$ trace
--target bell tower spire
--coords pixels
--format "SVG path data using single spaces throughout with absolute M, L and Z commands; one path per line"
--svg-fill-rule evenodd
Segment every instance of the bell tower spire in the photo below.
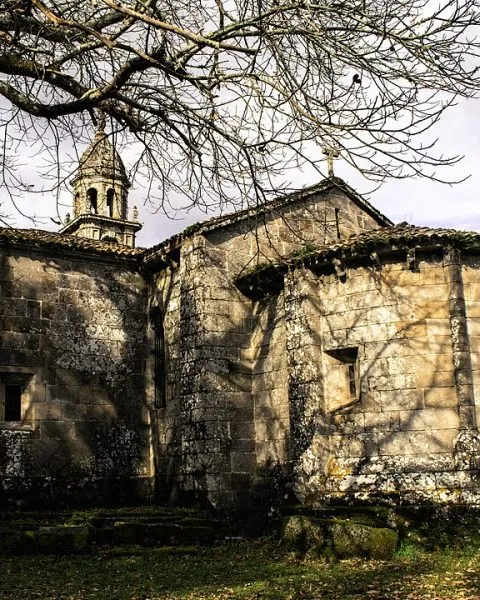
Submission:
M 71 182 L 74 194 L 73 213 L 73 218 L 61 229 L 60 233 L 73 235 L 79 237 L 115 242 L 131 247 L 135 247 L 135 234 L 142 227 L 135 216 L 129 221 L 128 214 L 128 190 L 130 185 L 124 165 L 119 155 L 105 133 L 105 115 L 100 115 L 97 131 L 92 141 L 80 158 L 79 167 L 75 176 Z

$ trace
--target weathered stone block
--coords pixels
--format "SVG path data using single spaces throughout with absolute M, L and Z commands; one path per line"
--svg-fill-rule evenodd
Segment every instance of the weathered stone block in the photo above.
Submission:
M 0 546 L 3 553 L 8 554 L 20 555 L 25 554 L 34 554 L 37 552 L 36 543 L 36 532 L 27 530 L 25 531 L 21 530 L 3 529 L 0 532 Z
M 38 421 L 57 421 L 62 419 L 62 402 L 47 402 L 41 403 L 35 403 L 34 408 L 34 419 Z
M 257 419 L 255 423 L 255 431 L 256 433 L 255 438 L 257 441 L 283 439 L 289 436 L 290 426 L 288 420 L 278 419 L 271 415 L 271 418 L 267 420 L 261 420 Z
M 411 411 L 400 411 L 401 429 L 406 430 L 415 431 L 453 429 L 459 427 L 458 412 L 456 409 L 442 408 L 427 408 Z
M 41 527 L 36 536 L 36 543 L 37 549 L 40 554 L 75 554 L 88 553 L 90 549 L 91 532 L 87 526 L 57 526 L 55 527 Z
M 455 387 L 442 387 L 440 388 L 431 388 L 423 390 L 424 406 L 435 408 L 452 407 L 457 406 L 458 402 L 457 393 Z
M 85 420 L 85 416 L 86 412 L 85 410 L 85 406 L 81 404 L 70 402 L 63 402 L 62 405 L 62 419 L 66 421 L 81 421 Z
M 329 525 L 329 531 L 331 538 L 333 551 L 340 558 L 346 558 L 358 556 L 363 556 L 374 559 L 387 559 L 391 558 L 398 544 L 398 533 L 392 529 L 372 527 L 362 524 L 346 522 L 338 522 Z
M 479 319 L 480 317 L 480 303 L 476 297 L 476 300 L 467 302 L 467 316 L 470 320 L 470 318 L 474 318 Z
M 251 488 L 253 480 L 253 476 L 251 473 L 239 472 L 232 472 L 230 475 L 230 485 L 233 490 L 248 490 Z
M 415 375 L 417 388 L 432 388 L 453 387 L 455 384 L 455 379 L 452 364 L 452 370 L 442 371 L 435 369 L 428 372 L 417 372 L 416 377 Z
M 324 527 L 324 523 L 317 519 L 305 516 L 297 515 L 288 517 L 284 521 L 282 535 L 281 539 L 284 546 L 290 549 L 301 552 L 314 551 L 321 552 L 325 542 Z
M 378 447 L 378 451 L 379 455 L 422 455 L 428 453 L 434 453 L 451 452 L 454 440 L 458 432 L 456 429 L 443 429 L 439 431 L 432 431 L 396 432 L 395 434 L 379 433 L 375 434 Z
M 382 412 L 383 411 L 409 409 L 415 409 L 423 407 L 423 395 L 421 390 L 407 389 L 409 390 L 398 390 L 375 392 L 372 395 L 372 403 L 368 405 L 378 408 L 381 407 Z
M 115 522 L 113 528 L 113 544 L 118 545 L 143 545 L 148 534 L 148 524 L 137 522 Z
M 255 453 L 239 452 L 231 452 L 230 458 L 231 460 L 231 468 L 232 472 L 244 472 L 253 473 L 256 465 L 256 457 Z

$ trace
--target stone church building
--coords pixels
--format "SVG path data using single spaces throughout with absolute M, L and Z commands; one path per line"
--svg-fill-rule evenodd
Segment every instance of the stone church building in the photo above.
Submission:
M 454 503 L 476 504 L 479 499 L 480 438 L 477 427 L 480 396 L 480 234 L 393 224 L 340 179 L 332 177 L 313 187 L 257 207 L 201 223 L 149 249 L 135 248 L 135 236 L 141 225 L 127 207 L 129 182 L 122 161 L 103 133 L 99 132 L 83 155 L 73 185 L 73 215 L 58 233 L 4 228 L 0 230 L 0 498 L 4 506 L 106 505 L 139 502 L 193 502 L 220 508 L 260 506 L 288 499 L 314 506 L 337 500 Z

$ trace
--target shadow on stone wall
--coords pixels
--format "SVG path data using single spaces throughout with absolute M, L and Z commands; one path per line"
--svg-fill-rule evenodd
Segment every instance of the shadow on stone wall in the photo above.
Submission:
M 449 319 L 452 310 L 447 287 L 443 299 L 444 315 L 441 319 L 426 303 L 413 319 L 398 319 L 396 332 L 377 345 L 375 353 L 360 359 L 360 396 L 358 402 L 329 413 L 324 406 L 325 398 L 321 373 L 318 381 L 302 378 L 302 370 L 290 381 L 290 400 L 292 420 L 291 454 L 293 462 L 294 484 L 304 502 L 314 504 L 349 500 L 355 502 L 409 502 L 470 503 L 476 493 L 478 465 L 472 470 L 472 452 L 478 452 L 478 443 L 469 439 L 477 434 L 474 426 L 466 442 L 459 443 L 465 436 L 466 423 L 462 420 L 455 387 L 456 362 L 452 357 L 452 345 Z M 384 277 L 381 268 L 372 267 L 373 276 L 389 310 L 394 306 L 405 308 L 414 299 L 405 295 L 390 277 Z M 315 308 L 323 327 L 322 334 L 304 323 L 312 346 L 323 348 L 326 334 L 335 339 L 335 328 L 330 325 L 321 303 L 317 297 Z M 372 340 L 360 339 L 355 329 L 364 322 L 368 308 L 349 321 L 347 341 L 341 340 L 339 345 L 366 347 Z M 444 338 L 426 331 L 430 319 L 446 328 Z M 384 364 L 397 366 L 397 372 L 381 371 Z M 413 366 L 402 370 L 402 362 L 406 356 Z M 404 355 L 397 355 L 394 348 L 403 346 Z M 416 384 L 420 375 L 423 382 L 421 386 Z
M 159 448 L 161 471 L 167 483 L 166 490 L 169 501 L 217 507 L 234 506 L 241 507 L 268 506 L 284 495 L 286 480 L 285 460 L 289 431 L 286 385 L 282 388 L 284 416 L 279 419 L 278 408 L 255 402 L 253 365 L 262 372 L 261 363 L 265 357 L 252 355 L 252 349 L 270 346 L 272 333 L 283 317 L 273 303 L 254 305 L 235 288 L 231 274 L 225 267 L 227 258 L 224 251 L 205 242 L 198 265 L 184 267 L 188 271 L 182 281 L 179 342 L 180 366 L 179 374 L 180 388 L 177 400 L 158 415 L 171 421 L 167 446 Z M 258 459 L 256 438 L 261 424 L 266 428 L 262 439 L 269 442 L 268 460 Z M 257 331 L 259 319 L 265 320 L 265 326 Z M 165 292 L 161 296 L 169 299 L 169 293 Z
M 465 501 L 475 485 L 476 472 L 472 467 L 472 446 L 468 440 L 459 445 L 464 422 L 460 420 L 456 389 L 458 377 L 452 358 L 451 311 L 447 279 L 437 308 L 427 302 L 408 314 L 409 303 L 415 300 L 415 289 L 404 290 L 392 274 L 387 277 L 379 264 L 368 264 L 374 292 L 382 299 L 377 308 L 387 308 L 388 315 L 377 322 L 364 321 L 374 308 L 364 304 L 348 317 L 346 339 L 336 339 L 334 322 L 326 315 L 319 293 L 303 293 L 298 287 L 252 302 L 233 287 L 231 273 L 226 270 L 227 257 L 223 249 L 207 245 L 201 258 L 182 282 L 181 325 L 179 332 L 180 392 L 168 415 L 172 422 L 167 447 L 157 450 L 166 492 L 171 501 L 184 501 L 188 497 L 198 504 L 272 507 L 276 503 L 298 499 L 308 504 L 351 500 L 357 502 L 434 502 Z M 337 410 L 326 411 L 324 371 L 321 367 L 327 333 L 334 345 L 359 347 L 359 400 Z M 288 373 L 288 380 L 262 369 L 274 352 L 284 322 L 286 326 L 284 345 L 286 360 L 276 371 Z M 277 386 L 285 391 L 274 404 L 265 400 Z M 365 323 L 384 331 L 383 336 L 369 333 Z M 425 355 L 421 368 L 422 384 L 418 383 L 416 366 Z M 309 301 L 311 310 L 307 319 L 300 304 Z M 442 335 L 428 329 L 430 322 L 445 330 Z M 260 375 L 271 383 L 256 388 Z M 441 257 L 433 257 L 435 266 L 442 271 Z M 406 356 L 411 363 L 407 368 L 400 364 Z M 418 272 L 418 291 L 424 282 Z M 247 352 L 256 347 L 256 355 Z M 449 379 L 442 382 L 439 373 Z
M 2 267 L 2 353 L 0 364 L 11 369 L 29 369 L 35 382 L 20 426 L 5 424 L 0 430 L 0 438 L 3 442 L 1 497 L 4 504 L 46 506 L 123 504 L 151 498 L 148 418 L 143 379 L 143 366 L 145 355 L 145 288 L 139 275 L 118 265 L 31 255 L 34 262 L 12 251 L 15 267 L 4 257 Z M 13 466 L 11 447 L 14 439 L 21 439 Z

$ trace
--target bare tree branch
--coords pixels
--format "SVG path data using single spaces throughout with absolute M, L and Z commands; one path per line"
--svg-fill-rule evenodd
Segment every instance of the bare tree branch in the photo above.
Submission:
M 457 97 L 475 97 L 479 88 L 479 44 L 476 37 L 480 17 L 476 0 L 448 0 L 437 5 L 429 0 L 198 0 L 194 7 L 184 0 L 4 0 L 0 18 L 0 94 L 7 104 L 2 113 L 3 156 L 9 143 L 25 126 L 24 115 L 31 116 L 29 145 L 37 130 L 31 123 L 46 120 L 39 132 L 51 131 L 44 147 L 56 162 L 58 154 L 50 149 L 51 140 L 88 132 L 95 126 L 95 111 L 100 108 L 110 119 L 113 131 L 127 144 L 133 143 L 139 154 L 133 172 L 149 179 L 149 189 L 166 207 L 170 191 L 185 195 L 193 206 L 209 202 L 220 207 L 262 201 L 278 189 L 278 174 L 308 165 L 320 172 L 324 170 L 322 148 L 339 148 L 343 160 L 373 180 L 416 175 L 440 179 L 437 170 L 460 159 L 435 154 L 435 143 L 424 136 Z M 2 160 L 2 170 L 12 169 L 12 160 Z M 14 184 L 15 178 L 3 176 L 3 185 Z M 59 181 L 66 177 L 61 168 L 55 170 Z

